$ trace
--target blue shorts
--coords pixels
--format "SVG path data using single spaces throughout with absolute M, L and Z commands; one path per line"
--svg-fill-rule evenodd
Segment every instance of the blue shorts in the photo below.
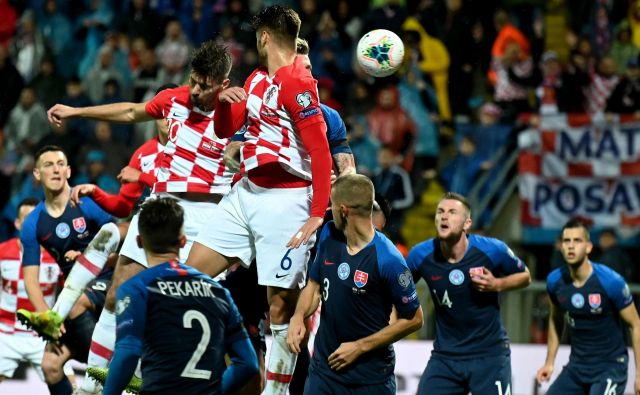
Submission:
M 418 391 L 418 395 L 465 395 L 469 393 L 478 394 L 490 394 L 503 395 L 511 392 L 511 367 L 509 354 L 500 356 L 482 357 L 467 359 L 448 358 L 439 356 L 431 357 L 420 380 Z
M 583 365 L 570 362 L 565 366 L 560 374 L 547 391 L 547 395 L 588 395 L 600 395 L 604 394 L 609 395 L 622 395 L 626 386 L 628 365 L 625 357 L 625 362 L 621 363 L 614 363 L 614 362 L 590 365 Z
M 110 268 L 104 270 L 93 280 L 86 286 L 84 293 L 95 307 L 96 314 L 99 315 L 105 303 L 107 293 L 111 285 L 111 281 L 114 271 L 114 270 Z
M 396 394 L 396 384 L 394 375 L 390 375 L 388 380 L 382 383 L 367 385 L 347 385 L 317 374 L 317 372 L 311 363 L 305 385 L 304 392 L 305 395 L 392 395 Z

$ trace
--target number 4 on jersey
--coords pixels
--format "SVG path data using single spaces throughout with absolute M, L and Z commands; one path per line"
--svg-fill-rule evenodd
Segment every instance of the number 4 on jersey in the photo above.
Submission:
M 445 290 L 442 299 L 439 298 L 435 290 L 433 290 L 433 293 L 434 297 L 440 306 L 445 306 L 449 308 L 453 307 L 452 306 L 452 302 L 449 297 L 448 294 L 448 290 Z

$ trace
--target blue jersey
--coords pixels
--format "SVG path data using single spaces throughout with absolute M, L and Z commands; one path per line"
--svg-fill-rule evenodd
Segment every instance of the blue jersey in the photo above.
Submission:
M 338 112 L 332 108 L 320 103 L 321 110 L 326 124 L 327 124 L 327 138 L 332 156 L 341 153 L 353 154 L 348 144 L 346 128 L 345 124 Z
M 584 285 L 578 288 L 574 286 L 567 266 L 556 269 L 550 273 L 547 279 L 547 291 L 553 304 L 568 314 L 567 318 L 571 344 L 571 350 L 570 361 L 579 363 L 616 362 L 624 361 L 627 354 L 627 349 L 624 342 L 623 325 L 618 312 L 633 303 L 633 298 L 627 285 L 620 275 L 604 265 L 593 263 L 593 272 Z
M 66 278 L 74 263 L 66 260 L 64 254 L 70 250 L 82 251 L 86 248 L 95 235 L 104 224 L 114 221 L 113 217 L 100 208 L 91 198 L 83 197 L 80 205 L 72 205 L 70 201 L 61 216 L 56 218 L 52 217 L 47 211 L 44 201 L 40 202 L 24 221 L 20 234 L 20 240 L 24 249 L 22 261 L 23 266 L 40 265 L 40 245 L 55 258 Z
M 357 340 L 368 336 L 388 326 L 392 305 L 394 305 L 401 316 L 413 313 L 420 307 L 414 283 L 404 259 L 392 243 L 381 233 L 377 232 L 370 244 L 353 256 L 347 252 L 346 240 L 342 232 L 336 229 L 332 221 L 325 225 L 319 238 L 318 251 L 310 272 L 310 278 L 320 284 L 322 297 L 322 304 L 320 325 L 314 344 L 313 366 L 321 376 L 328 377 L 345 384 L 373 384 L 385 382 L 394 371 L 395 357 L 392 345 L 373 350 L 361 356 L 350 366 L 339 372 L 330 369 L 326 359 L 343 343 Z
M 242 319 L 227 290 L 204 274 L 183 264 L 168 262 L 143 271 L 120 286 L 117 291 L 117 332 L 116 353 L 122 348 L 133 351 L 137 355 L 141 355 L 143 386 L 141 394 L 221 394 L 221 380 L 226 366 L 224 358 L 228 344 L 249 338 L 242 324 Z
M 436 333 L 433 354 L 451 357 L 459 356 L 471 357 L 494 356 L 500 354 L 509 354 L 508 338 L 500 317 L 498 292 L 479 292 L 473 288 L 470 276 L 470 270 L 486 267 L 496 278 L 525 271 L 526 267 L 503 242 L 493 238 L 468 235 L 469 245 L 464 257 L 457 263 L 451 264 L 443 257 L 439 239 L 431 239 L 417 245 L 410 251 L 407 262 L 416 282 L 422 277 L 427 283 L 434 298 L 436 327 Z

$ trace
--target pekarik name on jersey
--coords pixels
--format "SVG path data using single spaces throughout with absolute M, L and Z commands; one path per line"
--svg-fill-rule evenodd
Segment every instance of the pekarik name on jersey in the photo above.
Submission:
M 201 281 L 184 282 L 166 281 L 158 281 L 157 284 L 158 288 L 163 295 L 167 295 L 180 297 L 187 296 L 191 296 L 215 298 L 214 294 L 211 290 L 211 284 Z

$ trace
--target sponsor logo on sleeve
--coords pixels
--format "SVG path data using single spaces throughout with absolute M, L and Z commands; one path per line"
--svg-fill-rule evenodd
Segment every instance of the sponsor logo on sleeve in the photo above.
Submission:
M 412 276 L 409 270 L 405 270 L 405 271 L 399 274 L 398 277 L 398 282 L 400 286 L 404 289 L 408 288 L 411 284 Z
M 309 107 L 313 102 L 311 94 L 308 90 L 303 92 L 296 95 L 296 101 L 301 107 L 305 109 Z
M 120 315 L 126 310 L 129 305 L 131 301 L 130 297 L 128 296 L 127 296 L 122 299 L 118 300 L 116 304 L 116 315 Z

